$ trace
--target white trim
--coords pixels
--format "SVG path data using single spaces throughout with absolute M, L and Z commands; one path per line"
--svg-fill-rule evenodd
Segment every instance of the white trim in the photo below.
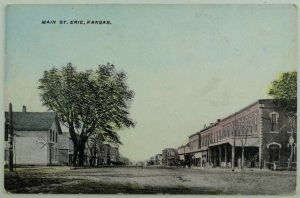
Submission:
M 268 144 L 267 143 L 267 147 L 268 149 L 270 145 L 278 145 L 280 149 L 282 147 L 280 143 L 272 142 Z
M 291 131 L 286 132 L 289 134 L 290 134 L 294 133 Z M 293 132 L 296 133 L 296 131 Z
M 276 122 L 278 117 L 279 117 L 279 113 L 274 111 L 270 113 L 269 114 L 270 118 L 272 118 L 272 114 L 276 114 Z

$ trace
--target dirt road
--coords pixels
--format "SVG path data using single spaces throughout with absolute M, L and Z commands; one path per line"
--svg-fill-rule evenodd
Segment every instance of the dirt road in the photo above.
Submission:
M 139 194 L 143 193 L 148 194 L 154 194 L 158 193 L 163 194 L 245 194 L 250 195 L 265 194 L 269 195 L 286 194 L 294 194 L 296 186 L 296 172 L 277 172 L 261 170 L 255 170 L 237 171 L 233 172 L 229 169 L 208 169 L 204 170 L 179 168 L 121 167 L 92 168 L 74 169 L 66 167 L 42 167 L 36 168 L 17 169 L 17 173 L 11 174 L 5 171 L 5 187 L 8 192 L 17 193 L 94 193 L 109 194 L 120 193 Z

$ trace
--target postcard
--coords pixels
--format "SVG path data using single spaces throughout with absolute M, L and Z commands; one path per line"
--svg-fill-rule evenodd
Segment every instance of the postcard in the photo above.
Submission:
M 178 195 L 296 195 L 297 181 L 297 66 L 298 51 L 297 6 L 293 4 L 230 4 L 176 3 L 128 4 L 122 3 L 90 4 L 7 4 L 5 8 L 4 53 L 4 79 L 3 136 L 4 194 L 77 194 Z

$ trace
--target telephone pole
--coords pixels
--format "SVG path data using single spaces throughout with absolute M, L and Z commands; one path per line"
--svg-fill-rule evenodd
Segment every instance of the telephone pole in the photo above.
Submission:
M 12 108 L 12 104 L 10 102 L 9 107 L 9 116 L 8 114 L 9 120 L 9 126 L 8 124 L 9 130 L 9 171 L 12 172 L 13 172 L 13 157 L 14 153 L 13 148 L 14 145 L 13 144 L 14 139 L 13 124 Z

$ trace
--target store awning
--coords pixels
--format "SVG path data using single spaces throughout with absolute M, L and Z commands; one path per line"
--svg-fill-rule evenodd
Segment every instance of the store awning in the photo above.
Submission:
M 257 137 L 253 138 L 249 138 L 249 136 L 246 141 L 245 147 L 259 147 L 259 138 Z M 209 147 L 217 146 L 225 144 L 230 144 L 232 147 L 234 144 L 234 140 L 232 137 L 231 139 L 227 139 L 219 142 L 214 143 L 209 145 Z M 238 136 L 235 140 L 235 146 L 240 147 L 242 146 L 242 142 L 240 137 L 239 139 Z M 244 144 L 245 140 L 245 139 L 242 139 Z

